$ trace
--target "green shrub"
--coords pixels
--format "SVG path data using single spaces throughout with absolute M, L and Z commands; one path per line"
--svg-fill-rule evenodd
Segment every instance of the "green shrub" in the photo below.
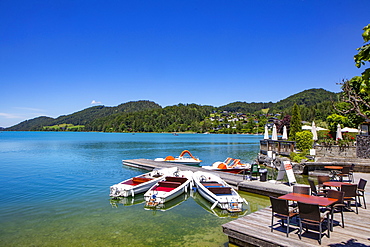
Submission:
M 296 139 L 295 137 L 296 142 L 296 146 L 298 150 L 305 151 L 311 149 L 313 144 L 313 134 L 309 131 L 302 131 L 296 133 Z

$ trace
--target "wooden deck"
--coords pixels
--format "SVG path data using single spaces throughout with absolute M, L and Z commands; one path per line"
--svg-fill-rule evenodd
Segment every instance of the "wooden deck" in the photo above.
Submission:
M 288 239 L 286 236 L 286 227 L 282 227 L 278 218 L 274 218 L 274 230 L 272 233 L 270 228 L 271 220 L 271 209 L 268 207 L 251 214 L 230 222 L 223 225 L 223 231 L 229 238 L 229 243 L 241 246 L 300 246 L 318 246 L 318 233 L 315 231 L 304 232 L 301 241 L 298 236 L 298 231 L 299 227 L 295 225 L 290 225 L 290 233 Z M 334 214 L 334 221 L 334 231 L 330 233 L 330 239 L 325 235 L 321 238 L 322 246 L 360 246 L 358 247 L 370 246 L 370 216 L 369 209 L 359 208 L 359 214 L 349 211 L 344 213 L 344 228 L 338 225 L 341 220 L 340 214 Z M 368 203 L 366 207 L 370 206 Z
M 229 243 L 241 246 L 318 246 L 317 233 L 314 231 L 302 234 L 302 241 L 298 236 L 298 227 L 293 225 L 290 229 L 289 239 L 286 235 L 285 229 L 278 222 L 277 218 L 274 219 L 274 230 L 271 234 L 271 209 L 269 207 L 222 225 L 223 231 L 229 238 Z M 344 212 L 345 228 L 343 228 L 336 223 L 330 238 L 323 236 L 321 245 L 334 247 L 345 246 L 356 246 L 361 247 L 370 246 L 370 205 L 367 203 L 368 209 L 360 208 L 358 215 L 353 212 Z M 250 181 L 243 180 L 243 175 L 232 174 L 221 172 L 212 172 L 217 174 L 228 183 L 236 187 L 240 190 L 252 192 L 257 194 L 278 196 L 292 192 L 292 188 L 285 184 L 265 182 L 261 182 L 256 180 Z M 177 166 L 180 170 L 203 171 L 204 169 L 198 166 L 190 166 L 165 162 L 160 162 L 144 159 L 136 159 L 134 160 L 123 160 L 124 165 L 150 170 L 161 167 L 170 167 Z M 355 173 L 356 182 L 358 182 L 359 178 L 363 178 L 370 182 L 370 173 Z M 340 221 L 340 214 L 335 214 L 334 219 L 337 223 Z M 366 202 L 370 201 L 370 192 L 366 192 Z

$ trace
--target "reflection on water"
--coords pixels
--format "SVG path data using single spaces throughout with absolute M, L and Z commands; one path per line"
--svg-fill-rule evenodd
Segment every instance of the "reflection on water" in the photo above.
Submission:
M 126 179 L 147 172 L 143 170 L 122 166 L 123 159 L 164 157 L 169 154 L 179 153 L 186 148 L 203 160 L 205 165 L 224 159 L 229 156 L 239 158 L 246 162 L 253 161 L 257 155 L 260 137 L 244 135 L 210 135 L 180 134 L 176 136 L 169 134 L 134 134 L 78 133 L 54 132 L 2 132 L 0 140 L 0 179 L 2 183 L 0 190 L 0 230 L 2 246 L 176 246 L 221 246 L 227 243 L 227 236 L 223 234 L 221 225 L 234 219 L 230 217 L 219 218 L 205 210 L 197 201 L 190 197 L 186 199 L 179 197 L 177 201 L 156 210 L 145 210 L 143 202 L 143 194 L 117 200 L 109 200 L 109 186 Z M 249 202 L 250 208 L 247 213 L 253 212 L 268 205 L 268 198 L 250 194 L 240 193 Z
M 250 213 L 250 207 L 248 202 L 247 206 L 244 202 L 243 204 L 243 211 L 239 212 L 228 212 L 227 210 L 221 209 L 218 207 L 216 207 L 212 209 L 212 204 L 204 198 L 197 192 L 193 192 L 192 194 L 192 198 L 204 209 L 208 212 L 220 218 L 225 218 L 229 217 L 230 218 L 237 218 L 246 215 L 249 211 Z

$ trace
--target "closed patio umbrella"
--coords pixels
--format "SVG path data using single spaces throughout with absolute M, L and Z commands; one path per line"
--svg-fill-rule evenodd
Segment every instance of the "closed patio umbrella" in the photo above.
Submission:
M 268 128 L 266 124 L 265 126 L 264 139 L 269 139 Z
M 342 135 L 341 128 L 340 124 L 337 125 L 336 140 L 342 139 Z
M 277 133 L 276 125 L 275 124 L 273 125 L 272 138 L 270 139 L 274 140 L 278 140 Z
M 284 124 L 283 129 L 283 134 L 282 138 L 283 140 L 287 140 L 288 139 L 287 130 L 286 126 Z
M 318 140 L 317 131 L 316 127 L 314 122 L 312 122 L 312 127 L 311 131 L 313 135 L 313 140 L 316 141 Z

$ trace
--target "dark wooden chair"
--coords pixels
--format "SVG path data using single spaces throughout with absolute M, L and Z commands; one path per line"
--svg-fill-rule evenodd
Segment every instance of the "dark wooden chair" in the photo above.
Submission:
M 321 192 L 325 192 L 326 189 L 330 187 L 327 186 L 324 186 L 323 183 L 326 182 L 330 182 L 330 177 L 328 176 L 319 176 L 317 177 L 318 181 L 318 191 Z
M 293 188 L 293 193 L 303 194 L 310 195 L 310 187 L 309 187 L 305 185 L 294 185 Z
M 343 184 L 341 187 L 341 192 L 342 190 L 345 194 L 344 195 L 344 202 L 347 202 L 347 205 L 350 210 L 351 208 L 351 202 L 353 201 L 355 202 L 356 210 L 356 214 L 358 214 L 358 210 L 357 193 L 357 184 Z
M 357 193 L 358 199 L 360 204 L 361 202 L 360 197 L 364 198 L 363 199 L 363 203 L 366 210 L 367 206 L 366 208 L 365 193 L 365 189 L 367 181 L 368 180 L 365 180 L 361 178 L 358 184 Z
M 354 183 L 355 182 L 354 175 L 354 170 L 355 164 L 352 164 L 350 167 L 349 176 L 352 182 Z
M 337 202 L 329 207 L 329 209 L 331 213 L 331 231 L 333 231 L 333 226 L 334 214 L 337 213 L 341 213 L 341 217 L 342 223 L 341 225 L 344 229 L 344 222 L 343 209 L 346 205 L 344 203 L 344 192 L 335 190 L 327 190 L 327 197 L 337 199 Z
M 323 232 L 324 224 L 325 222 L 326 224 L 327 230 L 327 235 L 329 239 L 330 237 L 329 215 L 329 212 L 320 213 L 320 210 L 319 205 L 315 204 L 310 204 L 299 202 L 298 201 L 299 215 L 299 227 L 300 225 L 299 234 L 299 238 L 301 239 L 303 224 L 307 225 L 306 226 L 306 230 L 308 230 L 308 226 L 317 226 L 319 229 L 319 236 L 318 240 L 321 245 L 321 240 Z M 325 221 L 326 218 L 326 222 Z
M 342 168 L 341 173 L 337 174 L 337 177 L 338 175 L 340 181 L 343 181 L 343 178 L 346 177 L 347 177 L 349 182 L 351 182 L 350 169 L 350 167 L 348 166 L 346 166 Z
M 317 189 L 314 181 L 310 179 L 308 179 L 309 184 L 311 189 L 311 195 L 316 196 L 326 196 L 326 193 L 324 192 L 319 192 Z
M 284 225 L 284 220 L 288 221 L 287 222 L 287 228 L 286 235 L 288 238 L 289 232 L 290 221 L 294 216 L 298 215 L 296 214 L 298 213 L 291 210 L 289 210 L 288 201 L 283 199 L 279 199 L 274 197 L 270 197 L 272 208 L 271 228 L 271 232 L 273 232 L 274 221 L 274 217 L 281 219 L 282 223 L 281 223 L 283 227 Z

